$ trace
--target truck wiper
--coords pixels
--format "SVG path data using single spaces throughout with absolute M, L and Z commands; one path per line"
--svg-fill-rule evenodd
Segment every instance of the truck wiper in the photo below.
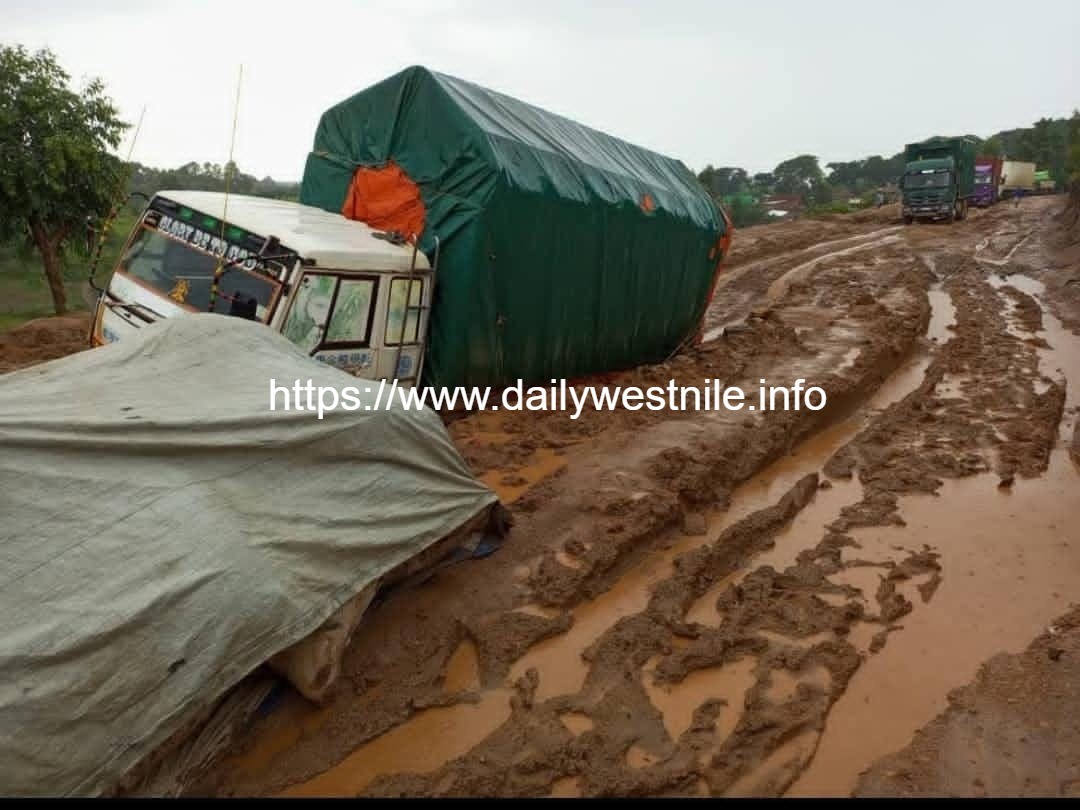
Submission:
M 111 309 L 119 309 L 129 311 L 143 320 L 149 322 L 160 319 L 162 316 L 158 312 L 143 304 L 132 302 L 125 302 L 118 299 L 111 301 L 105 300 L 105 306 Z M 154 317 L 148 318 L 143 312 L 148 313 Z

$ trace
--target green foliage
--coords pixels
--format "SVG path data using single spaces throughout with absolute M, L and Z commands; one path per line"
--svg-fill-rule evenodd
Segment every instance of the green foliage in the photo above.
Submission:
M 1002 138 L 1000 134 L 996 134 L 985 140 L 981 141 L 977 149 L 977 155 L 993 157 L 1002 157 L 1004 154 L 1004 146 Z
M 735 227 L 745 227 L 763 223 L 769 220 L 768 214 L 764 207 L 760 205 L 756 198 L 749 195 L 741 194 L 730 198 L 730 202 L 726 206 L 728 212 Z
M 5 326 L 12 326 L 24 320 L 50 314 L 54 308 L 49 289 L 41 270 L 40 259 L 33 245 L 23 238 L 0 243 L 0 322 Z M 83 293 L 87 277 L 87 261 L 84 251 L 70 250 L 60 257 L 60 273 L 71 310 L 85 309 Z M 111 230 L 103 248 L 100 269 L 96 280 L 99 286 L 106 284 L 135 221 L 135 215 L 125 211 L 120 214 Z
M 1068 138 L 1069 146 L 1066 166 L 1070 183 L 1076 184 L 1080 183 L 1080 111 L 1074 111 L 1068 122 Z
M 755 194 L 762 195 L 766 195 L 771 193 L 775 190 L 776 178 L 771 172 L 759 173 L 753 175 L 751 181 L 751 189 Z
M 860 195 L 882 186 L 894 183 L 903 172 L 904 163 L 902 152 L 888 158 L 876 154 L 864 159 L 845 162 L 835 162 L 827 164 L 830 173 L 827 179 L 830 185 L 847 189 L 852 195 Z
M 747 191 L 750 187 L 750 179 L 745 169 L 734 167 L 727 167 L 715 168 L 709 165 L 698 175 L 699 179 L 708 191 L 717 197 L 725 197 Z
M 276 181 L 268 176 L 260 179 L 242 172 L 233 164 L 224 167 L 218 164 L 190 162 L 175 169 L 156 169 L 137 163 L 131 164 L 131 174 L 128 190 L 149 196 L 161 190 L 181 190 L 224 191 L 226 186 L 226 172 L 231 171 L 229 186 L 230 193 L 297 200 L 299 196 L 299 184 Z M 141 210 L 143 202 L 134 199 L 131 204 L 135 210 Z
M 1038 169 L 1048 169 L 1055 181 L 1060 185 L 1064 184 L 1068 176 L 1067 164 L 1070 147 L 1070 119 L 1062 118 L 1058 119 L 1042 118 L 1030 127 L 1011 130 L 998 133 L 1003 147 L 1003 156 L 1007 159 L 1034 162 Z
M 0 212 L 0 241 L 28 237 L 40 255 L 57 313 L 64 312 L 67 306 L 60 261 L 70 241 L 83 237 L 88 222 L 98 221 L 106 215 L 122 185 L 121 164 L 110 152 L 117 147 L 125 126 L 99 80 L 91 80 L 77 92 L 69 87 L 70 78 L 47 49 L 32 54 L 20 46 L 0 46 Z
M 824 183 L 824 176 L 816 156 L 805 154 L 781 162 L 775 169 L 773 173 L 775 180 L 775 191 L 782 194 L 798 194 L 807 196 L 815 186 Z
M 809 216 L 818 216 L 832 214 L 845 214 L 849 213 L 853 210 L 850 204 L 845 200 L 837 200 L 819 204 L 810 207 L 807 212 Z

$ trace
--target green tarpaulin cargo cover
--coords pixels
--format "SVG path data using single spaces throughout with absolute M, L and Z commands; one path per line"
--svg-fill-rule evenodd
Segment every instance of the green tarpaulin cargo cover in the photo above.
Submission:
M 300 202 L 341 213 L 358 175 L 370 170 L 403 171 L 423 205 L 422 248 L 432 259 L 437 236 L 440 253 L 424 382 L 435 385 L 507 385 L 518 380 L 544 382 L 661 361 L 698 328 L 731 226 L 685 164 L 460 79 L 412 67 L 349 98 L 323 113 L 304 172 Z

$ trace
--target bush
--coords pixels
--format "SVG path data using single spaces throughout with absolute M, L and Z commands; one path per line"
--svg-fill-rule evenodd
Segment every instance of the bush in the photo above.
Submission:
M 844 214 L 851 213 L 852 209 L 846 201 L 833 201 L 833 202 L 812 206 L 807 213 L 811 216 L 818 216 L 834 214 Z

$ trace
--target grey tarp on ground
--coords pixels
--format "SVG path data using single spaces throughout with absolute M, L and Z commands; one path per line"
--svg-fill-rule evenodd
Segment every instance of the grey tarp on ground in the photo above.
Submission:
M 227 316 L 195 315 L 160 322 L 133 339 L 0 377 L 0 794 L 86 794 L 104 791 L 199 708 L 206 706 L 266 659 L 308 635 L 364 585 L 429 546 L 495 502 L 495 495 L 471 475 L 434 411 L 334 411 L 321 421 L 304 412 L 269 412 L 269 380 L 344 387 L 360 382 L 337 370 L 317 364 L 267 327 Z

